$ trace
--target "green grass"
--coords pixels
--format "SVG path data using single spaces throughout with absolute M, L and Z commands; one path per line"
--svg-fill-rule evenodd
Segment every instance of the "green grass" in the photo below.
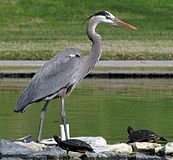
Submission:
M 0 70 L 37 70 L 41 68 L 37 66 L 0 66 Z
M 130 66 L 116 67 L 112 67 L 110 66 L 104 67 L 97 66 L 93 69 L 96 71 L 101 71 L 105 70 L 103 71 L 115 70 L 113 71 L 119 70 L 117 71 L 121 70 L 136 71 L 171 71 L 173 70 L 173 66 L 153 66 L 155 67 L 151 66 Z
M 85 54 L 89 53 L 90 43 L 85 32 L 87 17 L 96 12 L 102 10 L 107 10 L 121 19 L 136 26 L 139 30 L 133 31 L 120 27 L 114 27 L 107 25 L 100 25 L 97 30 L 101 35 L 104 42 L 102 59 L 144 59 L 173 60 L 173 0 L 140 0 L 136 1 L 130 0 L 109 0 L 107 1 L 103 0 L 97 1 L 95 0 L 91 1 L 73 0 L 69 1 L 65 0 L 60 0 L 56 1 L 50 0 L 32 0 L 28 1 L 24 0 L 0 0 L 0 13 L 1 17 L 0 24 L 0 59 L 48 59 L 57 53 L 62 51 L 67 48 L 74 47 L 78 48 Z

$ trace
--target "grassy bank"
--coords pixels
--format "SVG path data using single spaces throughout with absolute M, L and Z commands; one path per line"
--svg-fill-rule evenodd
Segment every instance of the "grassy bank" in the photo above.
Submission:
M 132 31 L 119 27 L 114 27 L 107 25 L 100 25 L 97 30 L 102 35 L 104 42 L 102 59 L 146 59 L 169 60 L 173 60 L 173 0 L 141 0 L 137 1 L 129 0 L 124 0 L 120 1 L 116 0 L 110 0 L 106 1 L 102 0 L 98 1 L 94 0 L 92 1 L 70 0 L 72 1 L 62 0 L 55 1 L 51 0 L 32 0 L 28 1 L 22 0 L 0 0 L 0 12 L 1 16 L 0 27 L 0 59 L 48 59 L 58 52 L 62 51 L 66 48 L 75 47 L 80 49 L 85 54 L 89 53 L 90 43 L 85 32 L 86 22 L 86 18 L 97 11 L 103 10 L 107 10 L 123 20 L 132 24 L 139 28 L 137 31 Z

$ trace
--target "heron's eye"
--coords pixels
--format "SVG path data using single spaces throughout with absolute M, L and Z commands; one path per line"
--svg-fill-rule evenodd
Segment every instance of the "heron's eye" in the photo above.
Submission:
M 74 54 L 70 54 L 66 57 L 71 58 L 73 58 L 77 56 Z
M 106 20 L 107 19 L 111 20 L 111 17 L 110 16 L 106 16 Z

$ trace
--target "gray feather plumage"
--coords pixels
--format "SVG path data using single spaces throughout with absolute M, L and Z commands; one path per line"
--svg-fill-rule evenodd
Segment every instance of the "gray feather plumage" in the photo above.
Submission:
M 61 89 L 65 87 L 69 87 L 81 79 L 80 71 L 81 67 L 81 60 L 80 52 L 77 50 L 72 48 L 66 50 L 61 54 L 55 56 L 46 63 L 35 75 L 28 86 L 23 92 L 19 98 L 15 110 L 15 112 L 22 112 L 25 107 L 30 104 L 34 102 L 39 101 L 58 92 Z M 75 57 L 69 57 L 72 54 L 78 55 Z
M 58 93 L 62 88 L 66 88 L 68 93 L 69 92 L 77 85 L 80 80 L 84 78 L 99 59 L 100 56 L 102 51 L 101 48 L 102 45 L 101 38 L 95 31 L 96 26 L 101 22 L 105 22 L 107 21 L 103 21 L 103 17 L 98 16 L 97 19 L 94 14 L 89 20 L 87 27 L 87 34 L 91 41 L 92 41 L 92 45 L 91 50 L 89 55 L 85 56 L 80 56 L 80 52 L 77 50 L 72 48 L 70 49 L 65 50 L 62 54 L 58 55 L 55 56 L 46 63 L 35 75 L 28 86 L 23 92 L 20 96 L 14 111 L 17 112 L 21 112 L 30 104 L 44 99 L 48 101 L 54 98 L 58 98 Z M 77 56 L 72 56 L 75 55 Z

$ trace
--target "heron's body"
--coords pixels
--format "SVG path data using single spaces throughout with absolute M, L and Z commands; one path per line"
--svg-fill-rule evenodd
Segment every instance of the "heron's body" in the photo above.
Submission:
M 37 102 L 41 100 L 48 100 L 48 101 L 55 98 L 61 97 L 61 91 L 66 88 L 66 93 L 69 93 L 80 80 L 84 75 L 82 74 L 78 74 L 79 71 L 84 68 L 84 63 L 81 62 L 85 60 L 83 56 L 82 58 L 78 50 L 74 49 L 71 48 L 59 55 L 57 55 L 48 61 L 35 75 L 28 86 L 21 95 L 18 101 L 15 111 L 18 112 L 22 111 L 30 104 L 34 102 Z M 70 54 L 70 56 L 74 55 L 74 57 L 69 57 Z
M 90 52 L 90 54 L 86 56 L 82 56 L 78 50 L 73 48 L 65 50 L 64 52 L 54 57 L 47 62 L 35 75 L 28 86 L 23 92 L 20 96 L 14 111 L 17 112 L 22 112 L 29 104 L 43 100 L 47 101 L 46 102 L 41 112 L 41 119 L 39 128 L 39 132 L 38 141 L 40 141 L 43 122 L 46 110 L 48 106 L 50 100 L 57 98 L 61 98 L 61 104 L 62 110 L 61 114 L 64 126 L 66 138 L 67 140 L 66 121 L 65 116 L 64 101 L 65 95 L 72 91 L 75 87 L 80 81 L 80 80 L 84 78 L 99 59 L 102 51 L 101 48 L 102 45 L 101 36 L 96 33 L 95 29 L 98 23 L 109 23 L 115 25 L 119 25 L 124 26 L 130 29 L 136 29 L 135 27 L 119 20 L 110 13 L 106 11 L 102 11 L 90 16 L 87 27 L 87 34 L 89 38 L 92 42 L 92 46 Z

